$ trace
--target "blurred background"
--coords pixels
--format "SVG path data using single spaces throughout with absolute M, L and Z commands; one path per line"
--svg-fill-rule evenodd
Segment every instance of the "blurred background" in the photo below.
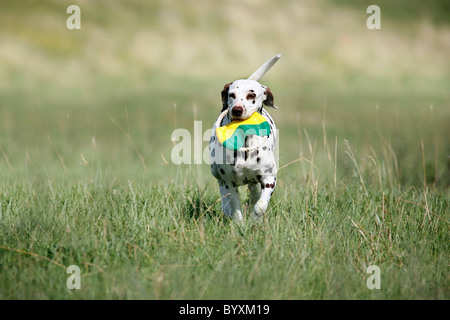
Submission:
M 103 179 L 108 182 L 126 179 L 141 179 L 164 184 L 167 177 L 186 172 L 198 175 L 200 183 L 214 183 L 207 164 L 175 166 L 171 161 L 171 133 L 178 128 L 188 129 L 193 134 L 194 120 L 202 121 L 203 131 L 211 127 L 221 108 L 220 93 L 225 83 L 248 76 L 273 55 L 281 53 L 283 58 L 260 80 L 273 91 L 278 110 L 269 110 L 280 129 L 280 167 L 300 158 L 311 160 L 319 170 L 321 182 L 330 183 L 338 176 L 338 182 L 354 179 L 353 155 L 367 179 L 388 184 L 421 185 L 424 177 L 430 185 L 447 188 L 449 184 L 450 126 L 450 1 L 319 1 L 315 0 L 143 1 L 32 0 L 10 1 L 1 0 L 0 6 L 0 179 L 7 181 L 26 179 L 33 182 L 52 180 Z M 281 185 L 306 181 L 310 173 L 310 162 L 300 161 L 281 171 Z M 381 8 L 381 30 L 368 30 L 366 7 L 375 3 Z M 81 30 L 69 30 L 66 26 L 68 5 L 77 4 L 81 10 Z M 204 141 L 201 148 L 207 148 L 208 142 Z

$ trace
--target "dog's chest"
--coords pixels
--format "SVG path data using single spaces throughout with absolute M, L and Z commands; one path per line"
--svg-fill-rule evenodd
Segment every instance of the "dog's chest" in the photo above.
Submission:
M 244 185 L 250 183 L 259 183 L 262 176 L 273 174 L 276 169 L 274 167 L 273 157 L 269 150 L 269 147 L 265 145 L 262 147 L 252 151 L 247 151 L 227 152 L 227 150 L 220 145 L 216 145 L 217 149 L 213 149 L 212 153 L 218 154 L 221 150 L 226 153 L 228 153 L 225 157 L 226 161 L 220 161 L 224 158 L 215 157 L 211 166 L 213 175 L 218 179 L 227 182 L 231 182 L 236 185 Z M 263 152 L 262 148 L 266 148 Z
M 269 115 L 268 119 L 271 127 L 271 132 L 265 143 L 262 136 L 250 135 L 246 137 L 244 147 L 251 149 L 248 151 L 238 151 L 230 150 L 221 145 L 215 135 L 215 128 L 213 128 L 213 132 L 210 144 L 211 165 L 212 173 L 216 178 L 225 182 L 229 182 L 235 185 L 243 185 L 251 183 L 260 183 L 261 177 L 269 175 L 276 174 L 276 169 L 274 156 L 273 152 L 274 148 L 276 127 Z
M 263 175 L 272 174 L 274 165 L 272 159 L 271 147 L 266 144 L 263 146 L 251 151 L 243 152 L 238 152 L 235 158 L 233 159 L 234 163 L 227 164 L 228 168 L 226 169 L 230 170 L 230 177 L 232 181 L 234 180 L 237 185 L 244 185 L 250 183 L 258 183 Z M 250 146 L 255 144 L 249 143 Z

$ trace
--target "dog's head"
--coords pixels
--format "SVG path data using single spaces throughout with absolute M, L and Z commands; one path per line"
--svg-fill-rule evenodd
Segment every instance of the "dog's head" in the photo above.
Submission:
M 239 119 L 241 120 L 249 118 L 254 112 L 261 112 L 263 105 L 275 108 L 273 95 L 268 87 L 265 86 L 254 80 L 238 80 L 225 85 L 221 93 L 223 106 L 222 111 L 228 109 L 232 119 Z

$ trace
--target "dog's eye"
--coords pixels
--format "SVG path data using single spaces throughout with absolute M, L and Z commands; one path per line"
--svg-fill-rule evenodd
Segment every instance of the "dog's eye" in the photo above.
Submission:
M 254 93 L 249 93 L 247 96 L 247 100 L 252 100 L 256 98 L 256 94 Z
M 229 97 L 233 99 L 237 98 L 236 97 L 234 93 L 230 93 Z

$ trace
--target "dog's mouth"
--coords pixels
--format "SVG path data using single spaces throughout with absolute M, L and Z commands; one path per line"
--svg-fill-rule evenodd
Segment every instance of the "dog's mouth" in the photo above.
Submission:
M 247 113 L 241 113 L 237 114 L 233 112 L 230 112 L 230 116 L 232 121 L 241 121 L 249 119 L 252 115 L 253 114 L 248 115 Z
M 232 117 L 234 116 L 231 117 L 232 121 L 241 121 L 246 120 L 250 117 Z

